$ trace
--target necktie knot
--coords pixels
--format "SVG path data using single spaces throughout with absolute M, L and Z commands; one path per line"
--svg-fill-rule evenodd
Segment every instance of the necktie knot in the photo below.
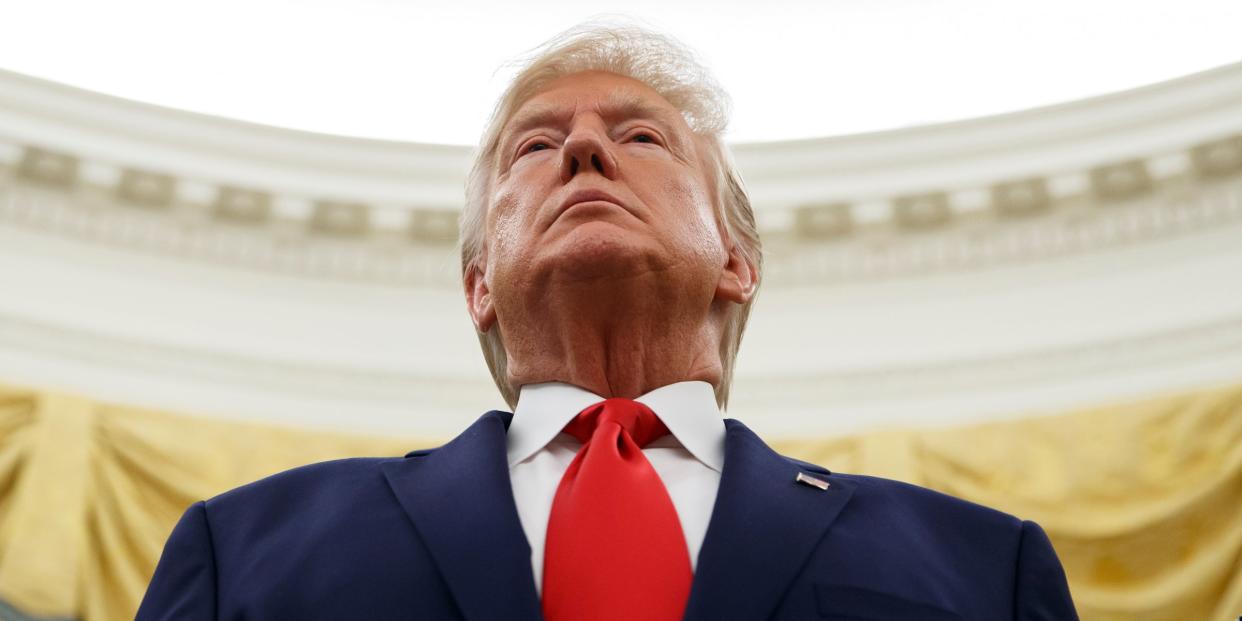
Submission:
M 678 621 L 684 616 L 693 576 L 684 534 L 674 505 L 660 477 L 640 448 L 669 431 L 649 407 L 630 399 L 611 398 L 584 409 L 564 430 L 584 442 L 562 477 L 549 516 L 544 562 L 543 611 L 547 621 L 634 621 Z
M 649 407 L 639 402 L 624 398 L 610 398 L 582 410 L 563 430 L 584 443 L 594 436 L 596 430 L 610 424 L 615 424 L 628 434 L 640 448 L 670 432 Z

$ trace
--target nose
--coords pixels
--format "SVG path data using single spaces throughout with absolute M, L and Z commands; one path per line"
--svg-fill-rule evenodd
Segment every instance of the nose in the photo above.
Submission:
M 611 142 L 597 130 L 589 129 L 582 129 L 572 133 L 566 140 L 562 148 L 561 181 L 566 184 L 579 174 L 592 170 L 610 180 L 616 179 L 618 165 L 611 148 Z

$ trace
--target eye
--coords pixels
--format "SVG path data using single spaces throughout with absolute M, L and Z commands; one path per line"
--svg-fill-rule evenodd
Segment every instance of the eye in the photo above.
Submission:
M 518 142 L 513 157 L 514 161 L 527 155 L 553 148 L 554 144 L 551 139 L 540 136 L 534 136 Z
M 645 133 L 639 133 L 632 136 L 631 140 L 635 142 L 655 144 L 657 142 L 655 138 L 651 134 L 643 132 Z

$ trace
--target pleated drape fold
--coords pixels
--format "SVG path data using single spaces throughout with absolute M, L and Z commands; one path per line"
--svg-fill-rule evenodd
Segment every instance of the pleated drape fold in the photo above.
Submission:
M 837 470 L 894 478 L 933 488 L 1040 522 L 1049 533 L 1066 568 L 1074 597 L 1084 621 L 1224 619 L 1242 616 L 1242 385 L 1059 414 L 943 429 L 889 430 L 852 437 L 774 441 L 777 451 Z M 0 600 L 29 616 L 97 621 L 131 619 L 173 524 L 190 503 L 290 467 L 339 457 L 393 455 L 438 444 L 443 439 L 366 437 L 192 416 L 102 403 L 80 396 L 0 385 Z M 463 424 L 480 413 L 463 413 Z

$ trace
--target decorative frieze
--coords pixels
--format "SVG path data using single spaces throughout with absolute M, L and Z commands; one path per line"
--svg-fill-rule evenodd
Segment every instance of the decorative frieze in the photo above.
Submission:
M 339 236 L 360 236 L 366 233 L 369 227 L 368 206 L 363 203 L 331 201 L 320 201 L 315 204 L 308 227 L 316 232 Z
M 1046 210 L 1051 206 L 1052 201 L 1048 189 L 1048 185 L 1044 178 L 1034 178 L 1005 182 L 994 185 L 991 189 L 991 205 L 1000 216 L 1030 216 Z
M 19 177 L 25 180 L 60 188 L 69 188 L 76 184 L 79 160 L 71 154 L 52 151 L 37 147 L 26 147 L 16 169 Z
M 1153 185 L 1152 179 L 1143 160 L 1136 159 L 1129 161 L 1111 164 L 1094 168 L 1090 172 L 1092 187 L 1096 197 L 1105 202 L 1113 202 L 1136 198 L 1151 190 Z
M 1081 172 L 1003 180 L 979 189 L 963 188 L 855 202 L 839 201 L 796 206 L 781 213 L 757 204 L 769 257 L 767 282 L 808 284 L 967 268 L 1079 252 L 1182 232 L 1206 223 L 1218 225 L 1242 219 L 1242 136 L 1233 135 L 1173 152 L 1100 165 Z M 382 210 L 360 201 L 311 199 L 274 195 L 261 189 L 178 179 L 169 173 L 110 166 L 35 146 L 25 146 L 11 174 L 0 178 L 5 195 L 0 219 L 95 241 L 258 268 L 335 278 L 455 285 L 453 242 L 457 239 L 457 210 L 387 206 Z M 117 174 L 83 177 L 83 167 L 115 170 Z M 113 178 L 114 187 L 95 186 Z M 160 209 L 125 209 L 134 205 Z
M 1209 179 L 1214 179 L 1242 173 L 1242 135 L 1237 135 L 1220 140 L 1196 146 L 1190 150 L 1192 162 L 1197 172 L 1203 177 Z
M 459 212 L 447 210 L 416 210 L 410 213 L 410 232 L 415 241 L 441 245 L 454 243 L 458 236 L 458 218 Z
M 893 216 L 894 222 L 899 228 L 909 230 L 925 230 L 948 224 L 952 218 L 953 212 L 950 207 L 947 194 L 943 192 L 936 192 L 921 195 L 896 197 L 893 204 Z
M 259 224 L 267 221 L 271 215 L 272 207 L 272 198 L 269 194 L 260 191 L 227 186 L 221 186 L 211 207 L 212 216 L 222 221 L 245 224 Z
M 833 203 L 824 205 L 811 205 L 795 208 L 795 232 L 801 237 L 807 239 L 827 239 L 841 237 L 850 233 L 854 225 L 851 205 L 847 203 Z
M 130 169 L 125 169 L 122 173 L 117 189 L 117 196 L 123 202 L 138 206 L 154 208 L 168 207 L 175 198 L 176 184 L 174 178 L 170 175 Z
M 903 234 L 892 229 L 877 229 L 867 233 L 834 240 L 816 240 L 798 236 L 770 236 L 764 240 L 767 253 L 764 276 L 768 285 L 812 286 L 965 270 L 1087 253 L 1104 252 L 1111 248 L 1233 226 L 1242 234 L 1242 175 L 1221 183 L 1201 184 L 1185 177 L 1166 181 L 1138 200 L 1111 203 L 1108 209 L 1101 209 L 1089 194 L 1057 201 L 1038 216 L 1026 218 L 987 218 L 983 213 L 960 218 L 953 225 L 917 234 Z

